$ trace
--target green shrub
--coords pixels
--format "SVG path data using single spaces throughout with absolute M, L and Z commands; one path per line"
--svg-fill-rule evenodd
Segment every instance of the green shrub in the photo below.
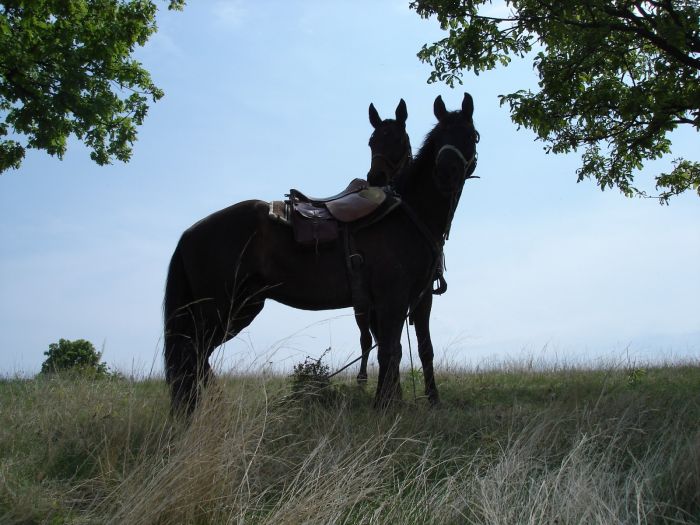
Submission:
M 93 375 L 97 377 L 104 377 L 109 375 L 108 367 L 105 363 L 100 361 L 102 354 L 96 350 L 93 344 L 86 340 L 80 339 L 73 341 L 64 339 L 60 339 L 58 343 L 53 343 L 49 345 L 49 350 L 43 353 L 48 357 L 42 364 L 41 373 L 48 374 L 65 371 L 74 371 L 82 374 Z
M 628 371 L 627 381 L 629 387 L 634 388 L 640 385 L 643 379 L 646 374 L 646 370 L 643 368 L 633 368 Z
M 307 401 L 314 401 L 325 403 L 333 401 L 336 397 L 336 391 L 331 387 L 329 367 L 322 360 L 331 348 L 328 348 L 317 360 L 307 356 L 303 363 L 295 365 L 291 376 L 292 382 L 292 398 Z

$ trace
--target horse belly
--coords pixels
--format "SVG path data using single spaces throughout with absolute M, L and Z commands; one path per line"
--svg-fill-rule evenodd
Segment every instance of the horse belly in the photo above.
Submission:
M 265 264 L 264 280 L 269 286 L 267 297 L 283 304 L 296 308 L 308 310 L 317 310 L 336 309 L 351 306 L 352 304 L 347 272 L 342 254 L 334 250 L 324 253 L 314 253 L 314 251 L 300 250 L 296 247 L 282 254 L 279 252 Z
M 352 304 L 344 251 L 340 239 L 316 247 L 299 245 L 294 239 L 290 227 L 268 222 L 256 244 L 260 254 L 258 261 L 261 280 L 267 285 L 266 297 L 291 307 L 308 310 L 322 310 L 348 307 Z

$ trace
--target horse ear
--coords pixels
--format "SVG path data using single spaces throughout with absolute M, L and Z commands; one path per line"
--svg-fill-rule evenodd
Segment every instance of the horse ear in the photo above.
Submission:
M 464 97 L 462 103 L 462 113 L 470 122 L 472 119 L 474 107 L 473 100 L 470 94 L 465 92 Z
M 399 103 L 395 111 L 396 120 L 404 125 L 408 117 L 407 110 L 405 101 L 401 98 Z
M 382 122 L 382 120 L 379 115 L 376 109 L 372 103 L 370 103 L 369 110 L 369 120 L 372 126 L 376 129 Z
M 434 114 L 436 118 L 440 121 L 447 115 L 447 111 L 444 102 L 439 94 L 434 101 Z

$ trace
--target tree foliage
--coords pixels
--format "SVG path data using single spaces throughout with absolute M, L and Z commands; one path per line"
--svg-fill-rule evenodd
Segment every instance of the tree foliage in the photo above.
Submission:
M 157 6 L 149 0 L 4 0 L 0 4 L 0 173 L 10 168 L 19 168 L 27 148 L 41 149 L 60 158 L 65 154 L 68 137 L 74 134 L 91 149 L 91 158 L 101 166 L 115 160 L 128 161 L 137 135 L 136 126 L 142 124 L 147 113 L 149 99 L 156 102 L 164 93 L 154 84 L 148 72 L 131 56 L 136 46 L 143 46 L 156 29 L 155 18 Z M 170 0 L 170 9 L 181 9 L 185 0 Z
M 572 0 L 507 0 L 502 13 L 488 0 L 414 0 L 411 5 L 422 17 L 435 16 L 448 35 L 440 41 L 423 46 L 418 57 L 434 67 L 428 82 L 443 81 L 451 86 L 460 81 L 463 70 L 470 70 L 477 74 L 509 63 L 513 57 L 531 57 L 539 78 L 539 91 L 519 90 L 500 96 L 501 104 L 509 105 L 512 120 L 517 124 L 532 129 L 545 144 L 547 152 L 560 153 L 583 150 L 578 179 L 593 178 L 602 189 L 617 187 L 627 196 L 647 194 L 633 185 L 634 174 L 648 161 L 672 153 L 668 133 L 682 124 L 700 131 L 700 3 L 696 1 L 666 0 L 661 1 L 593 0 L 583 2 Z M 691 190 L 700 194 L 700 163 L 680 158 L 675 160 L 673 171 L 655 176 L 660 202 L 667 203 L 670 197 Z
M 42 363 L 41 374 L 47 374 L 70 370 L 81 373 L 93 374 L 99 377 L 108 375 L 108 369 L 106 364 L 101 361 L 102 354 L 96 350 L 93 344 L 86 340 L 80 339 L 72 341 L 64 339 L 60 339 L 58 343 L 53 343 L 49 345 L 49 350 L 43 353 L 48 358 Z

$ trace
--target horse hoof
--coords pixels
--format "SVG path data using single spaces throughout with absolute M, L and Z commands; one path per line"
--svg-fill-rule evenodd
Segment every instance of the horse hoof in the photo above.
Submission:
M 403 404 L 402 399 L 402 393 L 399 386 L 394 392 L 390 392 L 382 394 L 378 393 L 375 395 L 374 404 L 374 408 L 382 411 L 398 407 Z
M 360 385 L 364 385 L 366 384 L 368 380 L 368 376 L 365 374 L 358 374 L 356 378 L 357 384 Z
M 439 397 L 437 394 L 428 394 L 428 400 L 430 408 L 438 408 L 441 404 Z

